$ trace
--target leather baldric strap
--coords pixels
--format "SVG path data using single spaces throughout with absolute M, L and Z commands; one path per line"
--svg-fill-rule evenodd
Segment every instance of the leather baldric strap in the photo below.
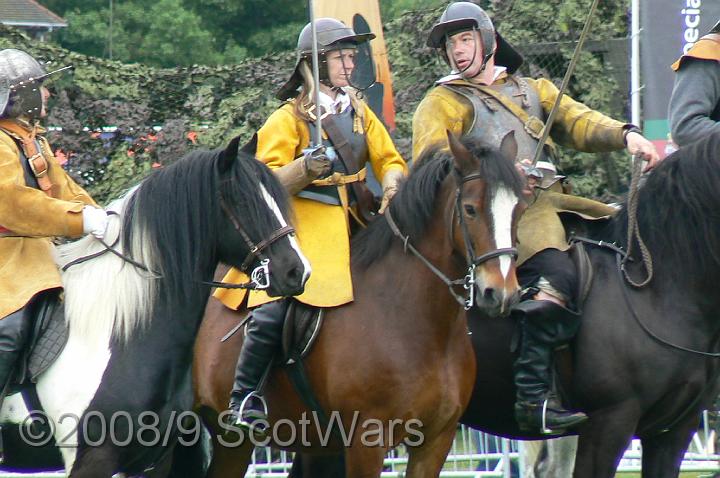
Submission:
M 0 129 L 19 142 L 31 170 L 38 183 L 41 190 L 51 197 L 53 197 L 53 185 L 48 174 L 48 162 L 43 153 L 44 153 L 42 146 L 36 136 L 36 132 L 35 128 L 29 130 L 12 120 L 0 120 Z
M 322 119 L 323 128 L 332 144 L 338 153 L 341 160 L 349 174 L 346 177 L 350 178 L 357 174 L 361 174 L 361 165 L 347 138 L 333 117 L 335 115 L 328 115 Z M 344 206 L 361 225 L 365 225 L 374 218 L 377 209 L 373 195 L 365 185 L 363 176 L 362 180 L 349 181 L 337 185 L 338 187 L 348 183 L 355 197 L 357 207 L 357 211 L 353 211 L 346 207 L 348 199 L 343 200 L 343 194 L 347 195 L 347 192 L 343 192 L 341 187 L 338 188 L 341 200 Z
M 451 90 L 455 90 L 461 88 L 467 88 L 475 91 L 478 96 L 485 95 L 492 98 L 503 107 L 523 123 L 525 131 L 532 137 L 536 139 L 540 139 L 544 125 L 544 122 L 538 117 L 531 115 L 509 97 L 489 86 L 465 83 L 459 84 L 449 83 L 444 86 Z M 546 144 L 551 151 L 554 151 L 555 146 L 551 139 L 547 139 Z
M 43 154 L 42 147 L 36 137 L 36 130 L 33 128 L 29 130 L 12 120 L 0 120 L 0 130 L 4 132 L 18 143 L 22 150 L 20 161 L 26 159 L 27 165 L 23 164 L 23 170 L 27 169 L 26 166 L 31 170 L 39 188 L 48 196 L 53 197 L 53 186 L 48 174 L 48 163 Z M 0 225 L 0 237 L 18 237 L 18 234 Z

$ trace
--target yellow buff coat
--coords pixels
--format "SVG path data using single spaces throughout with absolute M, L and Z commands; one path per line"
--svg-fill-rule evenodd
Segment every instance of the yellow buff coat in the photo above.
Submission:
M 46 140 L 38 136 L 44 156 L 48 163 L 48 174 L 53 186 L 54 197 L 50 197 L 40 190 L 26 186 L 23 167 L 20 162 L 20 151 L 14 140 L 4 132 L 0 132 L 0 225 L 20 237 L 0 237 L 0 319 L 22 308 L 36 293 L 61 286 L 61 279 L 53 257 L 52 236 L 78 237 L 83 234 L 82 208 L 86 205 L 95 205 L 90 196 L 67 175 L 57 162 Z
M 567 250 L 564 227 L 556 213 L 568 211 L 589 218 L 607 217 L 616 211 L 611 207 L 598 202 L 575 196 L 545 190 L 525 212 L 518 226 L 519 264 L 546 247 Z M 413 120 L 413 157 L 416 161 L 426 151 L 434 147 L 448 150 L 446 128 L 458 136 L 467 133 L 474 120 L 473 107 L 466 99 L 446 88 L 439 86 L 429 91 L 416 110 Z M 624 149 L 624 124 L 591 109 L 567 96 L 563 96 L 550 136 L 554 142 L 582 152 L 603 152 Z M 538 94 L 545 116 L 549 114 L 559 92 L 555 85 L 548 80 L 523 78 Z M 453 80 L 450 84 L 460 85 L 466 80 Z M 507 76 L 502 76 L 495 83 L 507 81 Z
M 306 304 L 319 307 L 338 306 L 353 301 L 353 294 L 350 267 L 350 253 L 347 221 L 345 212 L 341 206 L 330 205 L 294 196 L 291 202 L 295 217 L 294 224 L 301 249 L 311 263 L 312 273 L 306 285 L 304 293 L 296 298 Z M 310 142 L 308 124 L 294 113 L 294 105 L 291 101 L 275 111 L 258 132 L 257 157 L 272 169 L 282 167 L 301 155 Z M 355 121 L 356 129 L 360 127 L 365 131 L 369 160 L 376 178 L 381 181 L 387 172 L 394 170 L 407 173 L 407 165 L 397 151 L 385 128 L 366 103 L 353 101 L 353 107 L 362 108 L 362 121 Z M 246 294 L 244 290 L 218 289 L 214 295 L 227 306 L 236 310 L 241 304 Z M 272 300 L 264 292 L 249 292 L 248 307 L 254 307 Z M 247 276 L 233 268 L 223 279 L 228 282 L 238 283 L 247 281 Z

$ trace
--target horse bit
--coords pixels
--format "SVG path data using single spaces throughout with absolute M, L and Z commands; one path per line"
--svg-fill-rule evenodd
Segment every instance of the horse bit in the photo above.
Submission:
M 392 217 L 390 206 L 385 210 L 384 215 L 393 234 L 403 241 L 405 254 L 408 250 L 414 255 L 434 274 L 445 283 L 454 299 L 467 311 L 475 305 L 475 269 L 483 263 L 495 258 L 506 255 L 516 258 L 518 253 L 516 247 L 498 248 L 476 257 L 474 248 L 466 224 L 463 218 L 461 207 L 462 189 L 467 182 L 483 178 L 481 174 L 475 173 L 462 177 L 456 168 L 455 175 L 459 179 L 455 197 L 455 205 L 450 219 L 449 234 L 452 238 L 454 223 L 453 218 L 457 214 L 463 236 L 468 262 L 467 274 L 461 279 L 451 280 L 418 251 L 410 242 L 410 237 L 403 234 Z M 463 297 L 455 292 L 452 287 L 462 285 L 467 292 L 467 297 Z

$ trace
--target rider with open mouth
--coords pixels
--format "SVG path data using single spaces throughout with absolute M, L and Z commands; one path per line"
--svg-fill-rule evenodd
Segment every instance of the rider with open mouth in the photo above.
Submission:
M 514 370 L 517 393 L 515 413 L 519 428 L 530 433 L 560 433 L 587 420 L 585 413 L 566 408 L 550 388 L 551 351 L 571 340 L 578 328 L 580 301 L 575 267 L 567 252 L 568 246 L 558 210 L 574 211 L 585 216 L 604 217 L 614 213 L 614 209 L 601 203 L 566 194 L 554 171 L 558 159 L 557 142 L 581 151 L 596 152 L 626 149 L 632 154 L 641 154 L 651 168 L 658 162 L 658 155 L 636 126 L 616 121 L 566 96 L 561 99 L 560 112 L 536 166 L 531 165 L 544 124 L 559 92 L 549 80 L 524 78 L 516 74 L 524 59 L 495 29 L 491 20 L 482 8 L 470 2 L 457 2 L 449 5 L 431 31 L 427 43 L 436 49 L 451 69 L 450 74 L 438 80 L 418 106 L 413 121 L 413 157 L 419 157 L 429 148 L 447 148 L 447 131 L 499 147 L 503 138 L 512 131 L 518 143 L 518 167 L 528 175 L 527 200 L 531 203 L 518 224 L 518 278 L 524 290 L 524 301 L 512 312 L 519 320 L 523 333 Z M 550 177 L 543 177 L 542 169 L 552 172 Z

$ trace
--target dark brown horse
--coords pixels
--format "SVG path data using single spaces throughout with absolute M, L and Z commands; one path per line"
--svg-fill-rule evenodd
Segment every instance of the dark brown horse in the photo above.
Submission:
M 311 386 L 325 414 L 335 416 L 349 435 L 347 444 L 335 434 L 325 448 L 309 409 L 300 399 L 282 366 L 273 369 L 265 392 L 276 445 L 283 442 L 285 450 L 345 453 L 348 477 L 380 477 L 386 451 L 404 440 L 411 445 L 407 477 L 437 477 L 454 438 L 457 422 L 471 394 L 475 365 L 466 322 L 461 312 L 464 300 L 462 282 L 452 290 L 439 279 L 475 278 L 473 297 L 478 305 L 494 315 L 504 314 L 518 297 L 513 248 L 515 225 L 522 209 L 520 179 L 511 162 L 498 151 L 485 146 L 462 144 L 451 138 L 452 155 L 440 154 L 419 163 L 394 199 L 390 211 L 398 230 L 393 231 L 385 214 L 354 238 L 352 248 L 353 263 L 354 303 L 326 310 L 324 325 L 305 362 Z M 197 407 L 212 433 L 214 449 L 209 475 L 216 477 L 244 476 L 252 445 L 249 441 L 237 449 L 221 444 L 231 440 L 219 422 L 218 414 L 226 409 L 243 333 L 238 333 L 223 344 L 219 340 L 247 314 L 229 310 L 212 300 L 197 338 L 195 368 Z M 307 443 L 302 444 L 303 413 L 312 420 L 305 428 Z M 406 251 L 399 235 L 407 235 L 408 249 L 417 248 L 419 256 Z M 293 425 L 297 433 L 296 441 L 288 434 Z M 437 269 L 434 273 L 424 259 Z
M 675 152 L 653 171 L 640 191 L 637 215 L 640 234 L 652 257 L 652 279 L 646 287 L 631 287 L 620 271 L 616 252 L 604 246 L 591 246 L 589 252 L 595 277 L 583 310 L 582 325 L 572 345 L 572 380 L 565 386 L 569 401 L 589 414 L 590 419 L 580 430 L 574 477 L 589 478 L 614 478 L 617 465 L 633 436 L 642 439 L 642 476 L 648 478 L 677 477 L 684 453 L 699 422 L 701 410 L 709 407 L 718 393 L 718 375 L 720 371 L 720 294 L 716 293 L 720 277 L 720 134 Z M 516 325 L 513 320 L 492 320 L 475 309 L 468 315 L 477 364 L 477 377 L 472 398 L 460 422 L 505 437 L 541 439 L 520 433 L 513 417 L 514 388 L 512 366 L 514 359 L 510 346 Z M 606 227 L 592 236 L 607 243 L 627 244 L 628 207 L 624 207 Z M 636 282 L 647 275 L 636 240 L 627 270 Z M 303 467 L 319 470 L 342 462 L 342 457 L 317 458 L 303 455 Z M 341 474 L 318 472 L 298 476 L 338 478 Z

